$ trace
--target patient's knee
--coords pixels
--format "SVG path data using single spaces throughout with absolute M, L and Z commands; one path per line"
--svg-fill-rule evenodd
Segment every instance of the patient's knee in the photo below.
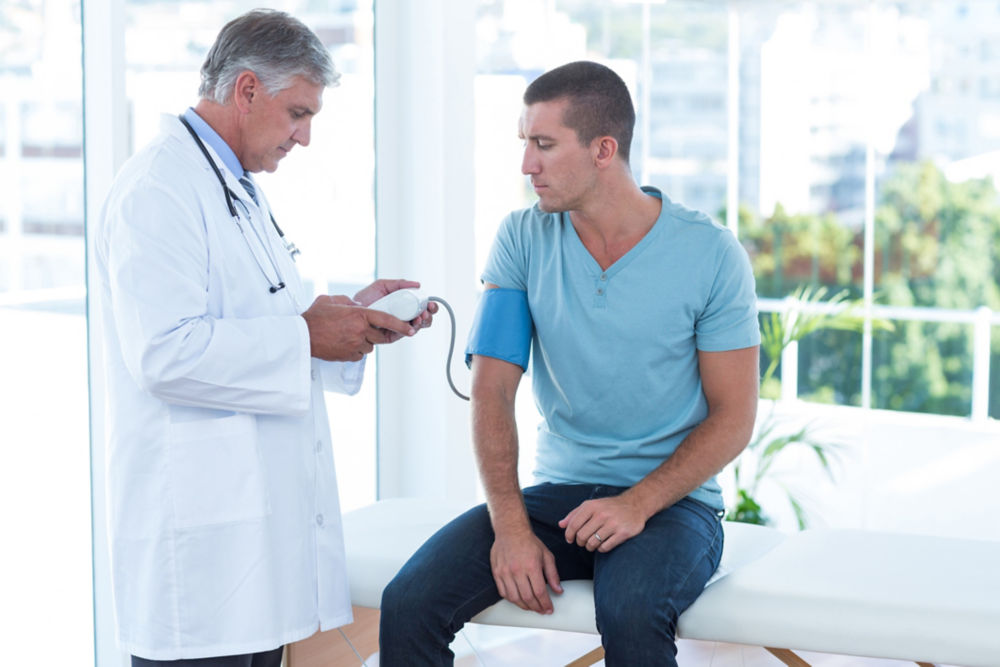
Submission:
M 427 577 L 422 577 L 416 569 L 407 563 L 387 585 L 382 594 L 381 607 L 383 617 L 397 613 L 403 616 L 410 616 L 411 620 L 415 618 L 414 614 L 426 608 L 426 598 L 427 592 L 421 581 L 427 582 Z

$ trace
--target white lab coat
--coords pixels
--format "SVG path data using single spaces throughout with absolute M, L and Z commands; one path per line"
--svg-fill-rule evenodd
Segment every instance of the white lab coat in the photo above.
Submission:
M 113 592 L 120 645 L 131 654 L 162 660 L 246 653 L 270 649 L 352 621 L 330 432 L 323 397 L 324 387 L 352 394 L 360 387 L 364 364 L 322 362 L 311 358 L 306 323 L 299 315 L 309 303 L 294 265 L 268 218 L 265 199 L 258 208 L 210 148 L 232 191 L 245 203 L 258 233 L 242 234 L 229 213 L 220 184 L 191 137 L 176 117 L 164 116 L 160 136 L 125 164 L 106 203 L 95 237 L 107 370 L 108 441 L 107 446 L 108 513 Z M 287 287 L 272 295 L 261 268 L 275 281 L 274 269 L 259 241 L 263 240 Z

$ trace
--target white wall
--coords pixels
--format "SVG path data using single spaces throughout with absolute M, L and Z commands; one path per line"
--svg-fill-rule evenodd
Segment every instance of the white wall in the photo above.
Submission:
M 463 0 L 437 0 L 415 3 L 404 0 L 381 0 L 376 3 L 376 163 L 377 277 L 403 277 L 421 281 L 425 293 L 445 298 L 459 315 L 457 346 L 460 360 L 475 303 L 473 157 L 474 4 Z M 449 318 L 442 309 L 432 329 L 420 333 L 415 339 L 379 349 L 378 388 L 379 416 L 379 497 L 434 496 L 472 502 L 475 492 L 475 474 L 469 438 L 468 404 L 449 393 L 444 373 Z M 460 386 L 467 387 L 464 364 L 453 367 Z

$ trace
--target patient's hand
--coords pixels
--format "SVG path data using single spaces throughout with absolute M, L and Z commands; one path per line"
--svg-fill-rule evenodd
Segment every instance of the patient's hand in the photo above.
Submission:
M 553 608 L 547 586 L 557 593 L 563 593 L 553 555 L 530 529 L 512 534 L 498 534 L 491 550 L 491 568 L 500 595 L 521 608 L 543 614 L 552 614 Z
M 646 518 L 640 509 L 636 506 L 624 495 L 588 500 L 577 507 L 559 522 L 559 526 L 565 529 L 566 542 L 574 542 L 590 551 L 598 551 L 605 553 L 642 532 L 645 526 Z

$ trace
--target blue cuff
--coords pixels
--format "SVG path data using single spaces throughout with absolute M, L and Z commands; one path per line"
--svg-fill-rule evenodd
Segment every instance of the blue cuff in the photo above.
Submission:
M 485 290 L 480 298 L 466 348 L 466 365 L 471 366 L 472 355 L 487 356 L 518 365 L 527 371 L 533 327 L 526 291 L 506 288 L 494 288 Z

